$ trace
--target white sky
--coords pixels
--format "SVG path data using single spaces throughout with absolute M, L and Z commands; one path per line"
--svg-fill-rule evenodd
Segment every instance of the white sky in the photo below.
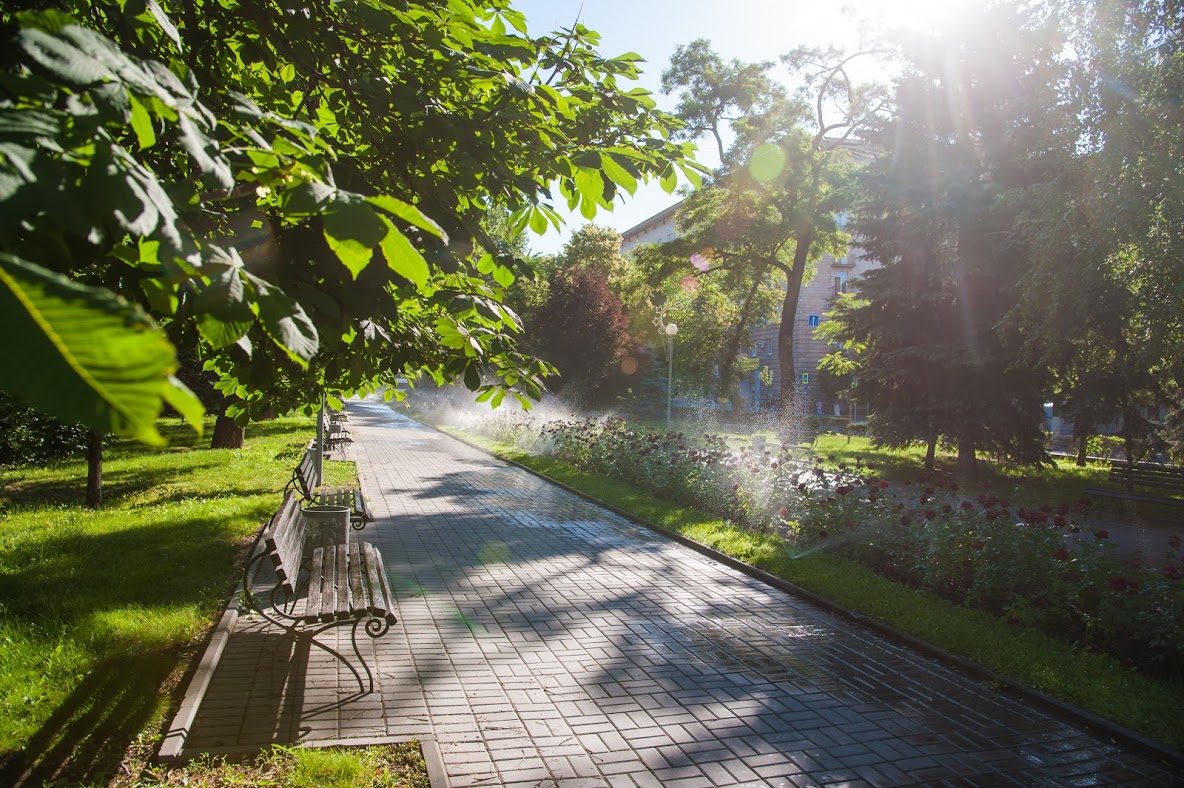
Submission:
M 646 59 L 639 84 L 653 92 L 660 108 L 673 112 L 677 97 L 660 95 L 660 77 L 676 47 L 701 37 L 708 38 L 722 58 L 746 61 L 772 60 L 799 45 L 841 45 L 850 48 L 860 45 L 860 28 L 868 29 L 868 21 L 914 26 L 960 0 L 854 0 L 848 3 L 796 2 L 789 0 L 626 0 L 518 0 L 512 4 L 526 16 L 530 33 L 536 36 L 571 24 L 578 18 L 587 27 L 602 34 L 599 51 L 608 57 L 634 51 Z M 640 186 L 636 194 L 618 201 L 613 212 L 599 212 L 594 223 L 624 231 L 674 203 L 679 198 L 664 193 L 656 183 Z M 578 213 L 571 216 L 562 234 L 551 231 L 544 237 L 530 235 L 530 246 L 535 252 L 557 253 L 572 231 L 586 222 Z M 699 141 L 699 159 L 709 167 L 718 164 L 714 142 Z M 865 75 L 853 74 L 856 78 L 875 77 L 878 67 L 869 61 Z M 772 71 L 774 76 L 788 78 L 786 70 L 779 63 Z M 564 200 L 556 198 L 555 208 L 566 215 Z

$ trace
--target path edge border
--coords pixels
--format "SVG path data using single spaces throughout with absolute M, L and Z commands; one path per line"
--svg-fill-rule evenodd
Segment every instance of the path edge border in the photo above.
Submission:
M 156 763 L 171 764 L 184 760 L 182 753 L 189 734 L 196 719 L 197 713 L 219 664 L 226 645 L 237 624 L 240 613 L 241 582 L 228 603 L 205 648 L 197 668 L 189 683 L 181 704 L 167 729 L 163 732 L 162 743 L 155 757 Z
M 1147 754 L 1171 763 L 1178 769 L 1184 768 L 1184 753 L 1125 726 L 996 672 L 977 662 L 958 655 L 876 619 L 864 616 L 814 592 L 633 514 L 517 461 L 499 455 L 462 437 L 445 432 L 434 425 L 408 415 L 415 421 L 476 450 L 520 469 L 623 518 L 784 592 L 804 599 L 838 616 L 956 667 L 972 676 L 999 686 L 1063 718 L 1067 718 L 1091 731 L 1131 745 Z

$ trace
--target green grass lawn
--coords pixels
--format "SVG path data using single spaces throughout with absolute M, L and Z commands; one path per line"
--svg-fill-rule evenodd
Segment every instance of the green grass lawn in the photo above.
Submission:
M 556 459 L 543 457 L 472 434 L 447 430 L 500 456 L 521 463 L 640 518 L 732 556 L 829 599 L 850 610 L 927 641 L 1029 687 L 1036 688 L 1179 749 L 1184 748 L 1184 685 L 1155 680 L 1127 669 L 1108 656 L 1083 650 L 1030 629 L 1017 628 L 989 615 L 952 604 L 936 596 L 890 581 L 851 561 L 821 551 L 795 559 L 777 536 L 751 532 L 706 514 L 658 500 L 650 493 L 614 479 L 580 471 Z
M 157 450 L 121 440 L 106 449 L 104 461 L 104 509 L 96 512 L 83 507 L 87 466 L 82 458 L 47 467 L 0 468 L 0 781 L 32 763 L 36 765 L 34 784 L 63 770 L 66 784 L 103 782 L 113 774 L 130 742 L 143 735 L 154 735 L 173 701 L 172 691 L 236 585 L 246 549 L 262 522 L 280 506 L 282 489 L 315 429 L 312 419 L 299 417 L 254 424 L 248 430 L 247 447 L 241 450 L 208 450 L 209 423 L 202 438 L 173 421 L 161 424 L 170 446 Z M 344 481 L 354 476 L 351 464 L 326 463 L 327 481 Z

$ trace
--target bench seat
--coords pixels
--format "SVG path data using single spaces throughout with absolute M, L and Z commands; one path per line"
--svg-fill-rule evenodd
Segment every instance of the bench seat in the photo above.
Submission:
M 353 671 L 363 694 L 373 691 L 373 676 L 357 645 L 357 629 L 364 623 L 365 632 L 372 638 L 382 637 L 397 620 L 394 611 L 394 601 L 380 551 L 373 544 L 349 539 L 343 544 L 309 542 L 309 530 L 296 492 L 291 491 L 286 494 L 281 507 L 265 527 L 258 546 L 243 574 L 244 604 L 281 628 L 303 636 L 341 660 Z M 351 639 L 353 649 L 366 672 L 369 684 L 363 683 L 361 676 L 341 655 L 312 639 L 327 629 L 353 623 Z M 276 584 L 268 594 L 257 595 L 253 587 L 255 572 L 263 559 L 269 559 L 276 575 Z

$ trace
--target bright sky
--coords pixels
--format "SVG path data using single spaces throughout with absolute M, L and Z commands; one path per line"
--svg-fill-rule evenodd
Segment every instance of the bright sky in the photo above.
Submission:
M 797 46 L 836 44 L 850 48 L 860 45 L 860 31 L 868 21 L 915 26 L 952 5 L 950 0 L 851 0 L 847 3 L 797 2 L 790 0 L 549 0 L 517 0 L 512 5 L 525 14 L 532 36 L 571 25 L 576 18 L 602 35 L 600 52 L 608 57 L 634 51 L 646 59 L 640 84 L 654 92 L 660 108 L 673 111 L 677 98 L 660 94 L 660 77 L 676 47 L 701 37 L 708 38 L 722 58 L 746 61 L 773 60 Z M 612 213 L 599 212 L 594 222 L 622 232 L 674 203 L 679 198 L 664 193 L 656 183 L 640 186 L 636 194 L 617 204 Z M 531 248 L 538 253 L 558 252 L 571 232 L 586 223 L 578 213 L 571 216 L 562 234 L 552 231 L 544 237 L 530 236 Z M 699 142 L 700 160 L 709 167 L 718 164 L 713 142 Z M 789 77 L 780 64 L 771 72 L 777 77 Z M 565 201 L 557 199 L 554 206 L 564 214 Z M 869 63 L 868 76 L 875 77 L 875 66 Z

